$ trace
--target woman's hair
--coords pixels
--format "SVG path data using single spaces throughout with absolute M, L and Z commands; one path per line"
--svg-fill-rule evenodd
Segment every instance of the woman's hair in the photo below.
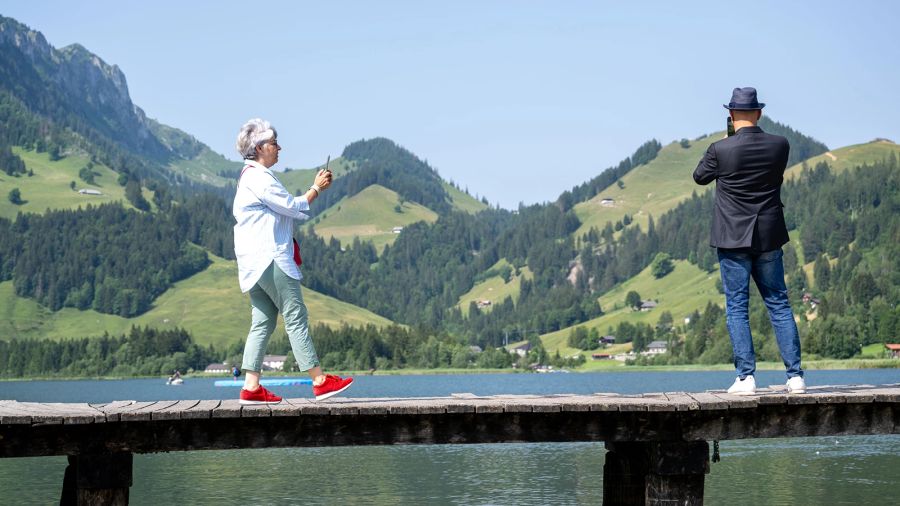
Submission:
M 242 127 L 237 137 L 236 148 L 241 155 L 243 159 L 255 160 L 257 156 L 256 148 L 266 142 L 277 137 L 277 131 L 273 128 L 269 122 L 258 118 L 248 120 Z

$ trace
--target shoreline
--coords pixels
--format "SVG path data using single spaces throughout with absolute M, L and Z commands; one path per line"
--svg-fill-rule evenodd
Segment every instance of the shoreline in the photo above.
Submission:
M 461 369 L 447 368 L 425 369 L 418 368 L 365 371 L 333 371 L 338 374 L 349 376 L 447 375 L 486 374 L 552 374 L 561 372 L 578 374 L 585 373 L 628 372 L 706 372 L 733 371 L 733 366 L 729 364 L 638 365 L 626 365 L 618 362 L 609 364 L 605 362 L 598 367 L 583 367 L 576 369 L 558 369 L 548 373 L 538 373 L 533 371 L 509 368 L 503 369 Z M 831 370 L 900 369 L 900 359 L 823 359 L 803 362 L 804 371 Z M 163 379 L 167 376 L 102 376 L 82 377 L 62 376 L 0 377 L 0 383 L 18 381 L 66 381 L 89 380 Z M 232 379 L 232 375 L 211 375 L 195 372 L 181 375 L 186 379 L 210 378 L 215 379 Z M 759 362 L 756 369 L 762 371 L 783 370 L 783 364 L 775 362 Z M 305 377 L 305 373 L 272 371 L 265 373 L 264 377 Z

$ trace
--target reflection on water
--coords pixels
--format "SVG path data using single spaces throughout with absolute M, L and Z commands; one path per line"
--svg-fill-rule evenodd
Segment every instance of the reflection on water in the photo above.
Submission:
M 209 451 L 145 455 L 136 455 L 131 504 L 211 504 L 236 503 L 283 504 L 500 504 L 504 505 L 595 504 L 602 503 L 602 473 L 605 451 L 602 443 L 540 443 L 524 444 L 398 446 Z M 721 441 L 721 462 L 713 463 L 706 482 L 706 504 L 779 504 L 802 505 L 837 504 L 900 504 L 900 435 Z M 354 392 L 357 397 L 382 396 L 446 395 L 451 392 L 498 393 L 565 393 L 665 391 L 695 391 L 728 386 L 731 374 L 717 373 L 656 373 L 394 377 L 362 377 Z M 163 387 L 155 380 L 131 380 L 111 382 L 24 382 L 0 384 L 0 398 L 53 402 L 65 400 L 98 402 L 111 399 L 222 398 L 237 392 L 214 388 L 205 380 L 192 380 L 190 389 Z M 0 459 L 0 504 L 52 504 L 58 502 L 66 460 L 62 457 L 20 459 Z M 897 382 L 897 371 L 813 371 L 808 378 L 812 384 L 882 383 Z M 782 381 L 777 373 L 772 373 L 771 383 Z
M 602 471 L 605 452 L 602 443 L 397 446 L 213 451 L 135 456 L 134 484 L 131 490 L 131 504 L 391 504 L 445 504 L 558 505 L 597 504 L 602 503 Z M 842 438 L 804 438 L 721 442 L 721 462 L 712 464 L 706 480 L 706 503 L 815 505 L 832 504 L 900 504 L 900 436 L 859 436 Z M 66 458 L 0 460 L 0 503 L 49 504 L 58 501 Z

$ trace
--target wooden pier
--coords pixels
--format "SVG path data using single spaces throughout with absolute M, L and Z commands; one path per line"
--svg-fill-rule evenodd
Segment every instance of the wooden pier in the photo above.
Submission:
M 696 393 L 677 392 L 634 395 L 603 394 L 531 396 L 527 394 L 481 397 L 463 393 L 443 398 L 418 398 L 336 399 L 322 403 L 293 398 L 273 406 L 242 406 L 235 400 L 208 400 L 143 402 L 121 401 L 102 404 L 40 403 L 0 401 L 0 458 L 69 455 L 69 463 L 64 480 L 62 504 L 127 504 L 132 478 L 132 454 L 219 449 L 361 445 L 604 441 L 608 450 L 603 471 L 604 504 L 702 504 L 705 473 L 709 473 L 709 442 L 732 439 L 844 435 L 900 434 L 900 384 L 813 387 L 803 395 L 789 395 L 782 390 L 761 389 L 756 396 L 742 397 L 715 391 Z

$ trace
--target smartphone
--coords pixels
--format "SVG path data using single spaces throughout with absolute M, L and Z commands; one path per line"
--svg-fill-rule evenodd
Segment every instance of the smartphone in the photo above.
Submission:
M 729 137 L 735 134 L 735 130 L 734 128 L 733 121 L 730 115 L 727 118 L 727 136 Z
M 324 170 L 327 172 L 331 172 L 329 168 L 330 160 L 330 155 L 328 155 L 326 163 L 326 166 Z

